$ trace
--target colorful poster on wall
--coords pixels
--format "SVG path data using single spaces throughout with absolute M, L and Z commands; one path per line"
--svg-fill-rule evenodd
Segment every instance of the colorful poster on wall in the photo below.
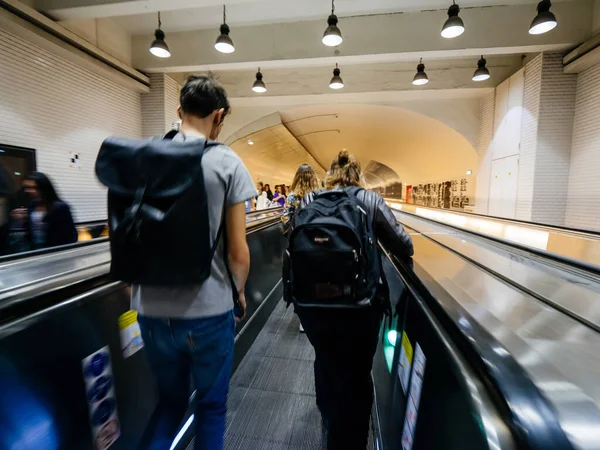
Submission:
M 93 450 L 106 450 L 120 437 L 120 423 L 118 418 L 113 376 L 109 348 L 106 346 L 82 360 L 82 366 L 84 377 L 93 442 Z
M 421 395 L 423 387 L 423 382 L 426 363 L 426 358 L 419 344 L 416 347 L 412 367 L 410 387 L 408 398 L 402 437 L 402 446 L 403 450 L 412 450 L 416 428 Z
M 401 384 L 402 389 L 405 394 L 407 393 L 409 378 L 412 365 L 413 355 L 413 348 L 407 335 L 404 331 L 402 334 L 402 345 L 400 357 L 399 361 L 398 374 Z

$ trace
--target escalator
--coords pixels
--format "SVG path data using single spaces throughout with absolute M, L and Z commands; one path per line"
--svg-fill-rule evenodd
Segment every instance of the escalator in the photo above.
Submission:
M 389 254 L 383 262 L 397 316 L 383 324 L 373 369 L 375 399 L 369 449 L 438 450 L 497 450 L 528 449 L 535 450 L 600 449 L 596 402 L 583 375 L 566 377 L 564 367 L 558 368 L 538 336 L 544 328 L 539 318 L 552 320 L 550 326 L 557 325 L 565 315 L 547 305 L 541 314 L 529 314 L 538 300 L 415 231 L 415 260 L 401 261 Z M 25 281 L 14 275 L 14 283 L 0 286 L 0 403 L 0 449 L 93 449 L 93 442 L 82 365 L 83 360 L 108 345 L 121 435 L 110 448 L 135 449 L 156 402 L 154 383 L 141 351 L 124 358 L 119 333 L 118 318 L 129 309 L 129 287 L 109 280 L 106 272 L 87 273 L 87 280 L 77 282 L 74 273 L 103 265 L 102 252 L 89 247 L 88 266 L 82 263 L 81 253 L 68 264 L 48 255 L 43 267 L 57 268 L 39 280 Z M 226 449 L 322 449 L 325 438 L 315 403 L 312 364 L 314 355 L 306 336 L 298 332 L 298 318 L 281 301 L 281 254 L 284 244 L 275 213 L 249 223 L 248 232 L 252 266 L 247 288 L 248 317 L 238 328 L 226 434 Z M 171 449 L 193 449 L 193 417 L 190 409 Z M 497 314 L 510 307 L 522 313 L 522 329 L 514 330 L 516 318 Z M 571 344 L 591 337 L 575 327 L 564 341 Z M 0 266 L 0 275 L 16 274 L 15 261 Z M 29 263 L 21 260 L 21 270 Z

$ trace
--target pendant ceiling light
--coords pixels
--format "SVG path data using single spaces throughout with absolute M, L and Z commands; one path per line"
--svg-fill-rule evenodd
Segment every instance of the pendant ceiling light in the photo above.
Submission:
M 165 41 L 165 33 L 161 29 L 161 19 L 160 12 L 158 12 L 158 27 L 155 31 L 155 39 L 152 43 L 149 50 L 152 54 L 158 57 L 163 58 L 167 58 L 171 56 L 169 49 Z
M 428 83 L 429 81 L 427 74 L 425 72 L 425 66 L 422 62 L 422 57 L 417 67 L 417 72 L 414 77 L 413 81 L 413 85 L 424 85 Z
M 459 36 L 463 34 L 465 30 L 463 20 L 459 17 L 460 7 L 453 1 L 453 5 L 450 6 L 448 10 L 448 18 L 445 23 L 442 29 L 441 33 L 442 37 L 447 38 L 454 38 Z
M 256 79 L 253 85 L 252 90 L 257 93 L 263 93 L 267 91 L 266 86 L 262 79 L 263 77 L 262 73 L 260 72 L 260 68 L 258 68 L 258 72 L 256 74 Z
M 229 35 L 230 31 L 229 27 L 226 23 L 226 7 L 227 6 L 223 5 L 223 23 L 220 27 L 220 35 L 217 39 L 215 43 L 215 47 L 219 52 L 226 53 L 234 53 L 235 49 L 233 42 Z
M 332 0 L 332 12 L 328 19 L 328 26 L 324 33 L 322 40 L 323 44 L 327 46 L 333 47 L 337 46 L 341 44 L 343 40 L 340 30 L 337 25 L 338 21 L 337 15 L 336 17 L 335 12 L 334 0 Z
M 542 0 L 537 7 L 538 14 L 537 15 L 532 22 L 529 31 L 530 34 L 536 35 L 545 33 L 553 29 L 557 26 L 557 21 L 555 15 L 550 11 L 551 5 L 551 0 Z
M 486 66 L 487 61 L 486 60 L 482 55 L 479 61 L 478 62 L 478 67 L 475 72 L 473 76 L 473 81 L 484 81 L 490 78 L 490 73 Z
M 344 84 L 342 79 L 340 75 L 341 73 L 337 63 L 336 67 L 333 72 L 333 76 L 330 82 L 329 87 L 336 90 L 344 88 Z

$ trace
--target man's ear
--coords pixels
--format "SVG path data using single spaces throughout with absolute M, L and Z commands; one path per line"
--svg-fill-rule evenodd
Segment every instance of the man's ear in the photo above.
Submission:
M 181 106 L 179 105 L 177 109 L 177 113 L 180 120 L 183 120 L 183 112 Z
M 224 118 L 224 114 L 225 110 L 222 108 L 215 112 L 213 122 L 215 126 L 217 126 L 221 124 Z

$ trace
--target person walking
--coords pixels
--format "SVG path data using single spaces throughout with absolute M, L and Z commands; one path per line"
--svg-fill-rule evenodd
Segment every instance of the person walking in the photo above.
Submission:
M 318 189 L 319 189 L 319 180 L 312 166 L 303 163 L 298 169 L 295 175 L 287 197 L 283 213 L 281 217 L 284 235 L 288 236 L 290 227 L 293 217 L 300 205 L 302 198 L 306 195 Z M 301 322 L 300 323 L 299 327 L 300 333 L 305 331 Z
M 286 197 L 283 191 L 285 189 L 284 185 L 276 185 L 275 188 L 275 193 L 273 198 L 272 201 L 273 204 L 277 204 L 280 207 L 284 207 L 286 201 Z
M 256 188 L 242 160 L 229 148 L 216 142 L 230 107 L 225 89 L 211 76 L 190 76 L 181 90 L 178 112 L 182 122 L 179 132 L 173 131 L 163 139 L 153 139 L 142 145 L 139 141 L 123 140 L 104 141 L 95 170 L 102 182 L 115 192 L 132 192 L 126 204 L 119 206 L 117 195 L 108 216 L 122 222 L 111 229 L 112 271 L 116 278 L 132 281 L 132 308 L 138 312 L 145 354 L 158 385 L 159 402 L 141 440 L 140 448 L 152 450 L 170 449 L 187 409 L 192 379 L 195 390 L 194 403 L 195 450 L 223 449 L 229 382 L 232 370 L 235 330 L 234 304 L 239 306 L 238 321 L 245 316 L 246 303 L 244 290 L 250 267 L 250 256 L 246 236 L 246 217 L 245 202 L 256 196 Z M 112 175 L 123 173 L 118 154 L 120 150 L 124 160 L 130 153 L 136 164 L 126 159 L 123 164 L 133 170 L 125 180 Z M 169 204 L 163 195 L 152 201 L 152 194 L 162 190 L 176 195 Z M 151 236 L 152 231 L 161 228 L 162 220 L 170 220 L 161 236 Z M 173 186 L 153 185 L 146 180 L 173 180 Z M 140 158 L 131 148 L 144 150 Z M 136 265 L 130 262 L 128 257 L 138 257 Z M 163 215 L 152 212 L 163 208 Z M 173 171 L 164 174 L 165 166 Z M 163 176 L 148 176 L 156 172 Z
M 368 442 L 370 416 L 373 400 L 371 372 L 383 315 L 390 306 L 381 266 L 379 250 L 372 236 L 400 259 L 413 256 L 413 246 L 411 238 L 396 220 L 394 215 L 385 202 L 377 193 L 363 189 L 360 161 L 347 152 L 340 152 L 332 163 L 326 182 L 327 191 L 317 191 L 305 195 L 291 227 L 291 234 L 288 252 L 292 276 L 284 274 L 286 295 L 293 300 L 308 338 L 315 350 L 315 384 L 317 401 L 327 433 L 327 450 L 365 450 Z M 350 249 L 354 245 L 360 245 L 359 251 Z
M 21 226 L 25 231 L 25 237 L 31 250 L 36 250 L 70 244 L 78 241 L 78 235 L 71 212 L 70 206 L 59 197 L 50 178 L 41 172 L 32 172 L 23 182 L 23 191 L 29 197 L 30 202 L 27 208 L 18 208 L 12 211 L 11 215 L 14 227 Z

